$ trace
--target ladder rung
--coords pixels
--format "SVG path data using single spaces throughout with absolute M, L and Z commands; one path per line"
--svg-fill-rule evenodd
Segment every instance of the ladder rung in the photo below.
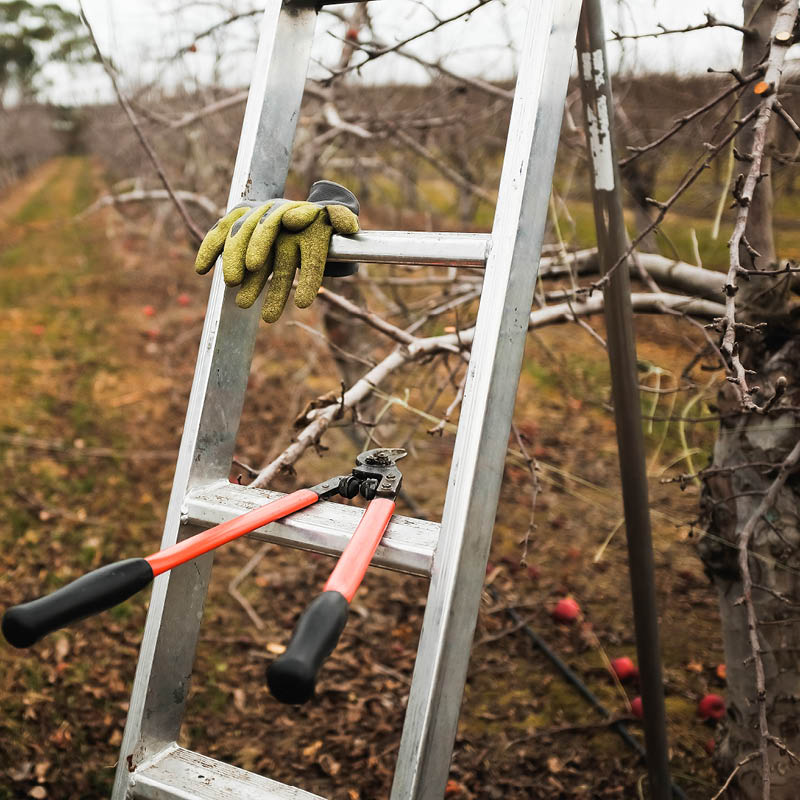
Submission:
M 325 800 L 319 796 L 266 778 L 186 749 L 173 746 L 147 766 L 131 774 L 128 797 L 138 800 L 239 800 Z
M 247 535 L 257 539 L 330 555 L 339 555 L 347 544 L 363 513 L 363 508 L 328 501 L 321 501 L 282 520 L 258 529 Z M 373 565 L 424 577 L 430 576 L 440 525 L 436 523 L 403 516 L 394 515 L 372 561 Z M 282 497 L 281 493 L 235 485 L 226 481 L 197 489 L 188 495 L 185 502 L 185 522 L 205 528 L 230 520 L 272 500 Z
M 484 267 L 490 248 L 491 234 L 412 231 L 362 231 L 352 236 L 333 236 L 328 257 L 330 261 L 362 261 L 374 263 L 390 263 L 441 266 Z

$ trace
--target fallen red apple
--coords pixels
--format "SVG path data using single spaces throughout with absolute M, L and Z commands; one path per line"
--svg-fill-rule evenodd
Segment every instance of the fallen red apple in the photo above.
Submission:
M 177 301 L 179 305 L 183 306 L 187 306 L 190 304 L 191 300 L 190 296 L 186 293 L 182 293 L 177 296 Z
M 551 612 L 554 619 L 559 622 L 564 623 L 572 623 L 580 616 L 581 610 L 579 604 L 570 596 L 560 599 Z
M 639 674 L 636 666 L 632 660 L 628 657 L 619 657 L 611 661 L 611 666 L 618 679 L 623 682 L 637 678 Z
M 706 751 L 709 755 L 713 755 L 715 751 L 716 745 L 715 739 L 712 737 L 705 742 L 704 747 Z
M 156 312 L 154 307 L 151 305 L 147 305 L 142 308 L 142 312 L 144 316 L 150 317 L 154 316 Z
M 634 716 L 642 720 L 644 715 L 642 700 L 641 696 L 636 696 L 631 702 L 631 711 Z
M 716 694 L 707 694 L 698 702 L 698 714 L 702 719 L 706 720 L 710 719 L 716 721 L 720 720 L 724 717 L 726 708 L 724 698 Z

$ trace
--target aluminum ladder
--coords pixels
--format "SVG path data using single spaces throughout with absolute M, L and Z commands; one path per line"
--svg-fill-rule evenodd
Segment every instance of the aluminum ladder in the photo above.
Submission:
M 372 563 L 431 579 L 391 796 L 392 800 L 441 800 L 447 779 L 494 522 L 548 207 L 548 201 L 580 9 L 580 0 L 530 0 L 492 235 L 400 232 L 363 232 L 351 238 L 334 237 L 330 256 L 333 260 L 485 267 L 485 277 L 441 524 L 395 516 Z M 208 554 L 155 579 L 112 795 L 113 800 L 312 800 L 319 797 L 177 746 L 213 558 Z M 246 313 L 234 305 L 234 291 L 226 290 L 220 268 L 214 274 L 161 547 L 245 512 L 279 494 L 232 485 L 228 480 L 259 319 L 258 303 Z M 338 4 L 300 0 L 267 0 L 228 203 L 282 196 L 303 92 L 319 7 Z M 326 553 L 341 552 L 362 511 L 327 501 L 253 533 L 255 537 Z

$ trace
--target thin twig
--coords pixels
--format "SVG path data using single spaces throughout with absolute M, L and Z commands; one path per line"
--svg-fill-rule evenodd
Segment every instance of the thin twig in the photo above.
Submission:
M 733 93 L 741 90 L 758 77 L 763 74 L 763 69 L 757 69 L 733 83 L 720 93 L 703 105 L 691 112 L 683 115 L 677 119 L 672 128 L 658 138 L 642 146 L 628 146 L 627 150 L 632 151 L 632 155 L 618 162 L 621 169 L 645 153 L 661 145 L 693 120 L 710 110 L 720 102 Z
M 714 794 L 711 800 L 718 800 L 724 793 L 730 785 L 733 779 L 741 769 L 744 766 L 758 757 L 758 753 L 754 752 L 749 754 L 738 762 L 723 784 L 718 792 Z
M 87 29 L 99 62 L 109 77 L 119 102 L 126 114 L 142 146 L 149 158 L 192 238 L 198 243 L 203 240 L 204 234 L 190 216 L 184 204 L 173 188 L 159 159 L 152 146 L 145 136 L 128 101 L 120 89 L 113 70 L 104 58 L 82 3 L 80 2 L 80 12 L 82 20 Z
M 620 42 L 626 40 L 636 40 L 650 38 L 655 38 L 667 35 L 689 33 L 716 27 L 722 27 L 731 29 L 739 32 L 748 37 L 754 36 L 756 32 L 752 29 L 735 23 L 718 20 L 712 13 L 706 12 L 706 22 L 677 29 L 669 29 L 665 26 L 659 23 L 658 26 L 660 30 L 641 34 L 622 34 L 612 30 L 613 37 L 608 41 L 613 41 Z

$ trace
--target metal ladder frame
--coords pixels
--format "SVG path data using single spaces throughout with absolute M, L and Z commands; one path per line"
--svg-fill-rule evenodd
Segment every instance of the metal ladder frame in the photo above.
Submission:
M 334 238 L 331 258 L 458 265 L 485 264 L 485 277 L 441 525 L 396 516 L 373 563 L 432 578 L 391 795 L 392 800 L 440 800 L 446 784 L 494 521 L 547 212 L 552 178 L 581 0 L 530 0 L 530 4 L 492 235 L 364 233 L 349 240 Z M 112 799 L 202 800 L 235 796 L 244 800 L 313 800 L 316 796 L 178 747 L 176 743 L 182 722 L 213 557 L 211 553 L 155 579 L 113 791 Z M 239 310 L 219 271 L 215 270 L 161 547 L 261 504 L 275 493 L 230 486 L 227 480 L 237 434 L 259 318 L 258 308 Z M 335 4 L 298 0 L 267 0 L 228 203 L 282 196 L 303 92 L 318 6 Z M 333 554 L 342 551 L 342 530 L 354 530 L 359 510 L 322 502 L 285 523 L 275 523 L 256 533 L 261 537 Z

